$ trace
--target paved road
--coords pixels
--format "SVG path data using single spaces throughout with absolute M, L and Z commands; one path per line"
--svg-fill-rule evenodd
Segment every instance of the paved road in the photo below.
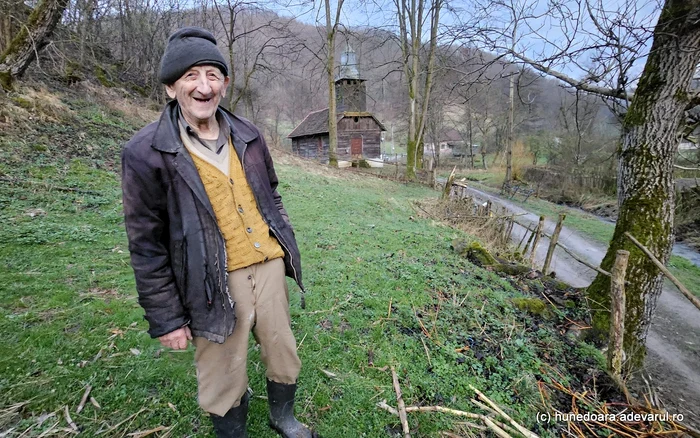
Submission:
M 645 365 L 645 372 L 648 372 L 671 413 L 682 412 L 687 416 L 692 417 L 692 423 L 697 427 L 700 423 L 700 311 L 696 308 L 671 285 L 666 284 L 657 302 L 657 307 L 647 340 L 648 355 Z M 556 277 L 576 287 L 586 287 L 595 277 L 596 273 L 569 256 L 561 248 L 556 249 L 551 269 L 556 272 Z M 606 253 L 607 247 L 569 228 L 564 225 L 559 240 L 578 256 L 592 264 L 598 266 Z M 470 188 L 472 195 L 484 202 L 488 199 L 506 208 L 514 214 L 524 214 L 518 217 L 519 222 L 533 226 L 537 224 L 540 217 L 508 201 L 474 188 Z M 537 250 L 536 258 L 540 264 L 544 261 L 548 246 L 548 238 L 543 238 Z M 523 227 L 516 225 L 513 231 L 513 239 L 519 242 L 525 231 Z M 555 226 L 554 221 L 546 220 L 545 227 L 546 232 L 551 235 Z M 694 252 L 695 261 L 700 260 L 700 255 Z

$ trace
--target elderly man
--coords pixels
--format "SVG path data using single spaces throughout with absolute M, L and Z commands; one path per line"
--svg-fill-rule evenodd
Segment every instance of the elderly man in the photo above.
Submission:
M 143 128 L 125 146 L 122 154 L 123 200 L 127 233 L 140 304 L 144 308 L 150 335 L 171 349 L 186 349 L 189 341 L 194 343 L 199 405 L 211 415 L 217 437 L 247 437 L 246 424 L 249 397 L 246 367 L 249 336 L 251 330 L 260 346 L 261 359 L 266 367 L 270 426 L 284 437 L 312 437 L 317 435 L 295 419 L 293 409 L 297 378 L 301 367 L 291 326 L 285 274 L 295 279 L 302 291 L 300 256 L 292 228 L 276 188 L 278 181 L 268 149 L 261 133 L 253 124 L 218 107 L 229 83 L 227 64 L 217 48 L 215 37 L 203 28 L 182 28 L 171 35 L 161 62 L 160 79 L 173 101 L 166 106 L 159 120 Z

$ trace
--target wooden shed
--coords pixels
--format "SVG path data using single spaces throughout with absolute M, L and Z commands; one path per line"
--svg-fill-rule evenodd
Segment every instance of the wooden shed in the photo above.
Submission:
M 373 167 L 382 167 L 381 146 L 381 133 L 386 130 L 380 121 L 372 114 L 366 111 L 366 91 L 365 80 L 359 77 L 354 53 L 349 46 L 341 57 L 340 73 L 335 82 L 336 94 L 338 159 L 340 167 L 346 167 L 356 163 L 363 163 Z M 329 161 L 328 157 L 329 143 L 328 120 L 329 109 L 325 108 L 308 114 L 305 118 L 288 136 L 292 141 L 292 149 L 294 153 L 306 158 L 318 160 L 325 163 Z

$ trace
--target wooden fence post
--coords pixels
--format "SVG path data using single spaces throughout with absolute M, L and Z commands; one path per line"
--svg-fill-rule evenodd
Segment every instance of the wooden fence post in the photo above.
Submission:
M 452 185 L 454 181 L 456 169 L 456 166 L 455 166 L 449 176 L 446 182 L 442 195 L 442 199 L 449 199 L 451 191 Z
M 529 230 L 530 234 L 528 239 L 522 252 L 523 256 L 527 253 L 529 249 L 537 230 L 536 226 L 534 230 L 530 230 L 529 227 L 526 230 L 526 235 Z
M 544 226 L 545 219 L 544 216 L 540 216 L 538 226 L 534 233 L 534 239 L 532 248 L 530 256 L 530 265 L 533 270 L 535 266 L 535 259 L 536 251 L 539 241 L 541 237 Z
M 527 238 L 529 232 L 531 235 L 531 231 L 527 228 L 524 227 L 524 232 L 523 236 L 518 245 L 516 249 L 516 251 L 520 251 L 520 248 Z M 525 248 L 522 253 L 523 255 L 526 251 L 524 250 L 527 248 Z
M 628 261 L 630 253 L 624 250 L 617 250 L 616 257 L 611 273 L 611 313 L 610 338 L 608 348 L 608 367 L 615 378 L 621 377 L 623 358 L 623 351 L 625 312 L 625 278 Z
M 504 242 L 507 244 L 509 242 L 513 227 L 514 216 L 512 215 L 508 218 L 506 218 L 506 228 L 504 238 Z
M 563 222 L 566 216 L 564 213 L 560 213 L 557 224 L 551 237 L 549 246 L 542 270 L 543 275 L 547 275 L 553 256 L 554 251 L 556 247 L 557 243 L 563 224 Z

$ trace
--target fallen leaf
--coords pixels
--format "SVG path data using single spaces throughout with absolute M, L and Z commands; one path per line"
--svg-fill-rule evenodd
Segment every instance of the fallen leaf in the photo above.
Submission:
M 37 216 L 41 216 L 46 215 L 46 211 L 40 208 L 33 208 L 25 211 L 25 215 L 26 215 L 33 218 Z
M 331 378 L 337 378 L 337 375 L 329 371 L 322 369 L 320 369 L 325 375 Z
M 139 350 L 135 348 L 131 348 L 130 351 L 133 355 L 137 356 L 141 354 L 140 350 Z

